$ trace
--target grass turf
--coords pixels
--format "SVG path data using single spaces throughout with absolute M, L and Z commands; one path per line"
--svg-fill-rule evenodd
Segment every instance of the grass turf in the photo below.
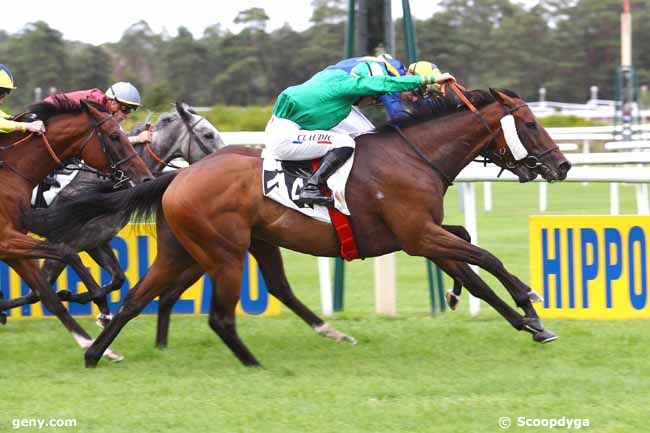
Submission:
M 127 357 L 121 364 L 102 363 L 95 371 L 82 369 L 82 354 L 55 319 L 14 320 L 0 330 L 0 352 L 3 363 L 0 372 L 0 432 L 11 431 L 13 418 L 76 418 L 77 428 L 49 428 L 42 431 L 121 432 L 451 432 L 499 432 L 498 420 L 503 416 L 537 418 L 589 418 L 591 432 L 647 431 L 647 409 L 650 405 L 650 336 L 647 322 L 547 321 L 546 325 L 561 336 L 559 341 L 543 346 L 533 343 L 528 334 L 516 332 L 484 305 L 479 318 L 469 318 L 465 297 L 459 311 L 430 317 L 423 259 L 398 255 L 398 317 L 380 317 L 373 314 L 372 261 L 355 261 L 346 267 L 346 311 L 329 320 L 335 327 L 358 338 L 359 345 L 337 344 L 319 337 L 286 310 L 277 318 L 239 318 L 240 336 L 266 368 L 243 369 L 207 326 L 205 317 L 173 317 L 169 350 L 153 349 L 154 319 L 142 316 L 129 324 L 112 347 Z M 503 260 L 508 269 L 528 281 L 527 215 L 536 213 L 537 190 L 535 185 L 494 184 L 494 212 L 479 214 L 479 243 Z M 591 214 L 608 212 L 608 185 L 559 184 L 549 187 L 549 213 Z M 284 255 L 289 276 L 298 296 L 318 311 L 318 284 L 315 259 L 288 252 Z M 453 189 L 447 199 L 447 223 L 463 223 Z M 624 187 L 621 198 L 622 212 L 634 213 L 633 189 Z M 512 427 L 508 430 L 524 432 L 552 431 L 547 427 Z M 482 275 L 503 297 L 506 293 L 483 271 Z M 82 320 L 85 329 L 94 329 L 90 320 Z

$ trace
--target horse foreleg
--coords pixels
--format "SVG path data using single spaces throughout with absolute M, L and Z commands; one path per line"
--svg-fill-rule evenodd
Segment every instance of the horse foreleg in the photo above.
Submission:
M 41 258 L 58 260 L 66 263 L 72 266 L 82 281 L 87 287 L 92 296 L 93 301 L 99 306 L 101 315 L 110 316 L 107 300 L 105 294 L 94 280 L 88 269 L 84 266 L 78 254 L 71 248 L 64 244 L 53 244 L 47 241 L 40 241 L 17 231 L 5 232 L 5 237 L 0 246 L 0 260 L 9 260 L 34 259 Z M 43 294 L 37 293 L 40 297 Z
M 34 290 L 48 310 L 57 316 L 61 322 L 71 334 L 79 346 L 85 349 L 92 344 L 92 339 L 78 323 L 76 322 L 65 308 L 58 297 L 51 291 L 40 271 L 36 262 L 32 260 L 5 260 L 30 287 Z M 122 360 L 122 356 L 109 350 L 103 355 L 112 360 Z
M 105 242 L 94 248 L 86 250 L 88 253 L 99 266 L 107 271 L 111 275 L 111 280 L 105 285 L 101 287 L 106 293 L 110 293 L 121 288 L 126 280 L 126 276 L 109 242 Z
M 457 279 L 452 277 L 454 285 L 451 291 L 447 291 L 445 295 L 447 304 L 452 310 L 456 309 L 460 301 L 460 296 L 462 292 L 462 285 L 461 281 Z M 443 224 L 442 228 L 466 241 L 471 243 L 471 236 L 464 226 L 460 225 L 447 225 Z
M 484 269 L 496 277 L 503 284 L 515 301 L 516 305 L 525 311 L 527 320 L 527 326 L 532 328 L 541 333 L 544 329 L 535 310 L 530 301 L 530 293 L 534 293 L 529 287 L 507 271 L 499 259 L 487 251 L 451 234 L 437 224 L 431 222 L 426 224 L 421 236 L 417 238 L 417 244 L 408 246 L 410 252 L 429 257 L 434 260 L 449 259 L 476 265 Z
M 269 292 L 298 316 L 320 335 L 324 337 L 332 339 L 338 342 L 349 342 L 356 345 L 356 340 L 352 337 L 338 331 L 332 326 L 324 321 L 296 297 L 286 277 L 281 253 L 279 248 L 259 239 L 253 239 L 249 251 L 256 259 L 268 288 Z

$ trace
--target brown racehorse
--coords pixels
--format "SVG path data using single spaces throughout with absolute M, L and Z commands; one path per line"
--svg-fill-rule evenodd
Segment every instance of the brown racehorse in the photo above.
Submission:
M 17 133 L 0 135 L 0 154 L 2 158 L 0 200 L 0 259 L 8 263 L 40 297 L 47 308 L 58 317 L 82 347 L 87 347 L 92 340 L 88 334 L 74 321 L 42 275 L 35 259 L 44 258 L 60 260 L 72 266 L 87 287 L 102 314 L 110 315 L 105 294 L 97 284 L 74 250 L 62 244 L 54 244 L 27 236 L 21 218 L 29 213 L 32 190 L 51 172 L 60 165 L 62 160 L 78 155 L 90 166 L 122 183 L 138 184 L 153 178 L 149 170 L 139 157 L 113 117 L 101 105 L 84 101 L 79 105 L 59 96 L 57 105 L 41 102 L 30 107 L 30 112 L 35 114 L 46 123 L 47 132 L 45 136 Z M 0 301 L 0 309 L 4 301 Z
M 504 316 L 514 328 L 532 333 L 535 341 L 546 342 L 557 337 L 543 327 L 530 301 L 539 299 L 534 291 L 509 272 L 495 256 L 443 229 L 443 197 L 451 181 L 475 157 L 483 155 L 516 173 L 524 182 L 541 174 L 548 182 L 566 178 L 570 164 L 522 100 L 513 91 L 468 91 L 467 96 L 480 110 L 476 113 L 469 112 L 452 97 L 438 98 L 427 113 L 357 139 L 355 162 L 345 191 L 361 256 L 372 257 L 399 250 L 431 259 L 475 295 L 485 300 Z M 76 218 L 55 222 L 63 224 L 76 224 L 85 218 L 119 209 L 145 213 L 157 208 L 159 237 L 174 237 L 188 256 L 179 261 L 179 248 L 161 248 L 152 266 L 140 282 L 130 291 L 118 313 L 86 353 L 86 366 L 94 366 L 124 325 L 141 311 L 148 302 L 183 279 L 188 263 L 195 261 L 210 275 L 213 287 L 209 324 L 244 365 L 260 365 L 237 335 L 235 323 L 235 308 L 238 298 L 245 251 L 278 246 L 317 256 L 336 256 L 340 253 L 332 226 L 312 219 L 262 197 L 261 162 L 257 149 L 226 149 L 180 172 L 167 175 L 141 186 L 109 195 L 88 197 L 74 204 Z M 529 155 L 521 163 L 515 163 L 501 132 L 500 120 L 508 113 L 514 116 L 518 134 Z M 468 264 L 478 265 L 498 278 L 525 313 L 521 315 L 502 300 L 469 268 Z

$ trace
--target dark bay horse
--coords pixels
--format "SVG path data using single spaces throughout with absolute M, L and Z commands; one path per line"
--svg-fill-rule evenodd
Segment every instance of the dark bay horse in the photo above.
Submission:
M 224 146 L 218 131 L 212 124 L 193 110 L 186 103 L 175 103 L 175 112 L 165 113 L 160 116 L 153 128 L 153 140 L 151 144 L 140 143 L 135 145 L 136 150 L 152 173 L 159 173 L 165 168 L 171 165 L 171 161 L 176 158 L 183 158 L 187 163 L 192 164 Z M 47 226 L 35 224 L 26 228 L 52 242 L 61 242 L 78 251 L 85 251 L 104 269 L 110 274 L 110 281 L 102 287 L 105 293 L 109 293 L 120 288 L 127 279 L 112 248 L 110 242 L 127 223 L 129 216 L 122 211 L 111 214 L 106 214 L 66 231 L 53 230 Z M 63 188 L 48 208 L 42 211 L 46 217 L 48 211 L 56 211 L 63 205 L 86 193 L 102 189 L 105 182 L 93 173 L 81 171 L 72 181 Z M 51 287 L 67 265 L 61 261 L 48 259 L 43 262 L 41 269 Z M 6 309 L 16 308 L 26 304 L 36 303 L 40 298 L 31 291 L 26 295 L 6 302 Z M 79 303 L 86 303 L 90 301 L 89 292 L 74 294 L 67 290 L 62 290 L 57 293 L 62 300 Z
M 549 181 L 563 180 L 571 166 L 523 101 L 513 91 L 469 91 L 466 96 L 480 109 L 476 114 L 468 111 L 452 97 L 440 98 L 428 114 L 402 121 L 398 124 L 358 138 L 354 164 L 345 193 L 362 257 L 373 257 L 399 250 L 433 260 L 474 295 L 491 304 L 515 329 L 529 331 L 537 342 L 553 341 L 557 336 L 544 328 L 531 302 L 537 298 L 533 290 L 508 272 L 495 256 L 442 228 L 444 195 L 450 183 L 462 169 L 477 156 L 482 155 L 517 174 L 523 182 L 540 175 Z M 235 327 L 235 307 L 238 300 L 241 275 L 246 249 L 280 246 L 316 256 L 336 256 L 340 253 L 332 226 L 309 218 L 263 197 L 261 189 L 261 162 L 257 149 L 227 148 L 185 170 L 167 175 L 141 186 L 112 194 L 87 197 L 71 205 L 77 210 L 71 219 L 58 221 L 52 215 L 54 223 L 71 224 L 116 209 L 145 213 L 157 208 L 158 238 L 173 237 L 189 257 L 209 273 L 213 286 L 209 324 L 244 365 L 260 365 L 240 339 Z M 86 353 L 86 366 L 95 366 L 103 352 L 127 322 L 138 314 L 147 303 L 182 279 L 189 259 L 179 261 L 179 248 L 165 248 L 159 241 L 158 255 L 146 275 L 129 293 L 118 313 Z M 497 296 L 467 265 L 478 265 L 498 278 L 525 314 L 521 315 Z M 507 115 L 513 115 L 517 133 L 528 155 L 517 163 L 508 149 L 499 121 Z
M 30 199 L 33 188 L 51 172 L 61 165 L 61 161 L 79 155 L 90 166 L 121 183 L 139 184 L 152 178 L 151 173 L 140 159 L 117 123 L 104 107 L 90 101 L 83 101 L 79 105 L 59 96 L 57 105 L 42 102 L 31 106 L 29 110 L 46 123 L 47 133 L 43 136 L 19 133 L 5 134 L 0 135 L 0 154 L 2 158 L 0 200 L 0 258 L 16 271 L 32 290 L 38 294 L 47 308 L 55 314 L 82 347 L 87 348 L 93 340 L 69 314 L 60 301 L 51 290 L 34 259 L 44 258 L 62 261 L 72 266 L 87 287 L 93 300 L 99 305 L 102 314 L 110 314 L 104 293 L 94 280 L 74 250 L 65 245 L 38 240 L 27 235 L 21 218 L 30 213 Z M 0 310 L 4 310 L 7 301 L 0 299 Z

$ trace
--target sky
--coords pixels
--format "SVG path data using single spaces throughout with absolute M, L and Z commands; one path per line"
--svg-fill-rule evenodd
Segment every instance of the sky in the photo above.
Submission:
M 123 33 L 130 25 L 144 19 L 156 34 L 165 30 L 172 36 L 176 35 L 177 27 L 184 26 L 190 30 L 196 38 L 201 38 L 206 27 L 219 23 L 225 28 L 237 33 L 241 28 L 233 22 L 238 12 L 253 7 L 262 7 L 270 18 L 267 30 L 273 30 L 281 27 L 287 22 L 294 30 L 301 31 L 310 26 L 310 19 L 313 9 L 309 0 L 183 0 L 176 2 L 141 0 L 111 0 L 99 3 L 71 0 L 30 0 L 27 7 L 14 7 L 0 22 L 0 29 L 12 33 L 18 32 L 28 23 L 41 20 L 46 22 L 53 28 L 61 32 L 65 40 L 77 40 L 94 44 L 119 41 Z M 411 13 L 415 18 L 424 19 L 428 18 L 436 11 L 438 0 L 410 0 Z M 394 19 L 402 16 L 401 0 L 392 0 L 392 11 Z

